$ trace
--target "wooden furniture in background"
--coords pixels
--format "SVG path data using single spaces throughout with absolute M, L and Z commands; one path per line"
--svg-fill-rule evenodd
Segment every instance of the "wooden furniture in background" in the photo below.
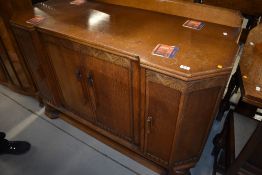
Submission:
M 0 77 L 5 77 L 0 80 L 1 84 L 5 85 L 14 90 L 21 93 L 35 96 L 37 91 L 34 83 L 30 73 L 28 69 L 24 59 L 21 55 L 15 39 L 11 30 L 9 21 L 15 13 L 20 11 L 27 10 L 27 12 L 32 11 L 32 6 L 30 0 L 19 0 L 5 1 L 1 0 L 0 3 L 0 55 L 1 73 Z
M 242 12 L 244 14 L 256 16 L 260 16 L 262 12 L 262 1 L 260 0 L 229 0 L 231 1 L 225 0 L 203 0 L 202 3 L 209 5 L 221 7 L 231 9 L 238 10 Z
M 259 21 L 260 21 L 262 13 L 262 1 L 260 0 L 215 0 L 202 0 L 201 3 L 206 4 L 212 6 L 221 7 L 229 9 L 237 10 L 241 12 L 243 16 L 244 17 L 249 20 L 248 21 L 246 27 L 247 28 L 244 28 L 241 34 L 240 41 L 241 44 L 244 44 L 247 38 L 249 31 L 256 26 Z
M 240 66 L 234 76 L 236 89 L 240 86 L 241 92 L 241 98 L 235 110 L 236 111 L 247 116 L 248 117 L 252 118 L 256 115 L 257 108 L 262 108 L 262 72 L 261 68 L 262 62 L 262 24 L 258 25 L 258 26 L 251 30 L 244 48 L 243 54 L 240 62 Z M 215 157 L 217 157 L 220 149 L 225 149 L 226 156 L 225 163 L 225 170 L 227 175 L 234 174 L 262 174 L 262 158 L 261 145 L 262 127 L 260 121 L 257 128 L 236 160 L 235 159 L 235 150 L 231 148 L 234 147 L 234 130 L 233 110 L 229 110 L 226 123 L 222 132 L 216 137 L 215 141 L 216 153 Z M 218 169 L 219 165 L 215 165 L 214 169 L 215 171 Z
M 155 8 L 145 10 L 97 2 L 87 2 L 79 6 L 71 5 L 69 0 L 52 0 L 35 5 L 34 13 L 22 12 L 13 17 L 11 21 L 12 28 L 22 54 L 29 66 L 46 107 L 46 114 L 52 118 L 61 117 L 83 129 L 88 130 L 104 141 L 110 139 L 110 145 L 114 145 L 119 150 L 129 150 L 124 152 L 148 165 L 161 168 L 171 174 L 188 174 L 190 168 L 194 167 L 201 154 L 226 84 L 231 71 L 235 56 L 238 51 L 237 39 L 240 31 L 238 23 L 242 20 L 232 11 L 226 14 L 232 17 L 232 25 L 219 25 L 223 20 L 216 23 L 205 22 L 205 27 L 199 31 L 189 29 L 182 26 L 188 18 L 161 13 Z M 158 43 L 179 46 L 179 51 L 174 59 L 162 58 L 151 54 Z M 37 15 L 45 17 L 44 21 L 34 27 L 24 22 Z M 158 9 L 170 11 L 172 6 L 168 7 L 165 2 L 157 2 Z M 147 3 L 148 7 L 155 7 L 155 1 Z M 182 69 L 181 65 L 189 66 L 189 70 Z M 137 6 L 139 1 L 133 1 Z
M 242 58 L 240 62 L 240 73 L 242 74 L 238 75 L 243 79 L 240 83 L 241 90 L 242 94 L 242 101 L 251 104 L 260 108 L 262 108 L 262 68 L 261 70 L 262 64 L 262 24 L 259 24 L 259 25 L 250 31 L 243 53 Z
M 251 30 L 246 41 L 242 58 L 241 57 L 240 63 L 236 71 L 233 75 L 228 86 L 227 92 L 224 97 L 220 105 L 219 113 L 216 120 L 221 120 L 223 116 L 224 112 L 230 108 L 230 100 L 231 96 L 241 88 L 242 97 L 241 101 L 252 104 L 252 100 L 253 101 L 258 104 L 254 105 L 261 108 L 261 89 L 262 84 L 261 75 L 261 63 L 262 65 L 261 56 L 261 49 L 262 51 L 261 45 L 262 41 L 261 34 L 261 24 Z M 256 112 L 256 107 L 253 107 L 253 111 Z M 243 103 L 241 102 L 238 104 L 240 105 Z
M 262 12 L 262 1 L 256 0 L 249 1 L 243 0 L 236 0 L 225 2 L 226 1 L 206 0 L 202 2 L 211 5 L 219 6 L 224 7 L 231 9 L 235 9 L 241 11 L 241 12 L 244 16 L 244 17 L 248 19 L 248 22 L 245 29 L 242 30 L 241 35 L 239 39 L 239 43 L 244 45 L 247 41 L 247 37 L 249 36 L 249 32 L 255 27 L 257 26 L 261 18 Z M 232 76 L 229 83 L 227 90 L 227 92 L 221 102 L 219 112 L 217 116 L 217 120 L 220 121 L 222 118 L 225 111 L 229 110 L 230 106 L 230 99 L 234 93 L 238 90 L 241 85 L 242 81 L 240 67 L 238 66 L 236 71 Z M 249 58 L 245 58 L 245 61 L 248 62 Z M 240 101 L 239 105 L 243 104 Z M 249 50 L 251 49 L 247 49 L 245 50 Z
M 232 162 L 231 164 L 228 168 L 226 172 L 226 175 L 237 174 L 262 174 L 262 153 L 261 149 L 262 139 L 262 122 L 258 122 L 257 126 L 254 132 L 249 139 L 240 153 L 237 157 L 235 160 L 235 158 L 228 161 L 228 162 Z M 234 153 L 231 153 L 232 150 L 228 150 L 228 154 L 230 154 L 234 155 Z M 233 136 L 234 136 L 234 133 L 229 134 Z M 234 128 L 234 124 L 233 124 L 229 126 L 233 126 Z M 233 158 L 233 157 L 234 156 L 230 157 Z M 235 138 L 230 138 L 233 139 Z
M 236 145 L 236 139 L 241 139 L 241 135 L 235 136 L 235 130 L 238 130 L 238 125 L 235 125 L 235 121 L 240 119 L 235 118 L 240 116 L 234 116 L 234 110 L 230 109 L 227 115 L 224 127 L 221 133 L 216 136 L 214 141 L 215 147 L 213 151 L 215 158 L 214 169 L 213 174 L 219 173 L 229 175 L 237 174 L 242 175 L 247 175 L 251 174 L 257 175 L 262 173 L 262 158 L 261 160 L 262 154 L 261 148 L 262 140 L 262 122 L 257 120 L 257 125 L 254 131 L 248 139 L 240 153 L 236 157 L 236 153 L 235 149 Z M 246 121 L 247 122 L 245 126 L 248 130 L 248 127 L 255 127 L 253 126 L 249 126 L 250 123 Z M 242 117 L 250 117 L 249 121 L 250 120 L 255 120 L 251 116 L 247 115 Z M 242 130 L 241 134 L 245 135 L 245 130 Z M 241 109 L 244 110 L 248 111 L 249 110 L 246 108 Z

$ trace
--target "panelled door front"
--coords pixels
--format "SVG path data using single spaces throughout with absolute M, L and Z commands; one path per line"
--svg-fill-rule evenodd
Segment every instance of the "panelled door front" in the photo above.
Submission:
M 86 84 L 85 71 L 82 60 L 81 55 L 77 52 L 63 46 L 59 46 L 55 43 L 47 42 L 46 43 L 47 50 L 49 54 L 50 59 L 53 65 L 58 82 L 60 90 L 62 93 L 63 105 L 74 113 L 83 118 L 89 121 L 94 121 L 94 116 L 93 111 L 91 107 L 90 100 L 90 96 L 89 96 Z
M 132 80 L 131 69 L 131 61 L 124 58 L 119 57 L 115 55 L 113 56 L 108 53 L 103 53 L 99 56 L 102 58 L 95 58 L 95 57 L 86 55 L 85 58 L 87 70 L 87 80 L 89 87 L 90 95 L 92 100 L 92 104 L 95 110 L 96 117 L 98 126 L 116 135 L 121 138 L 126 140 L 132 142 L 133 138 L 133 125 L 134 121 L 133 114 Z M 116 57 L 116 60 L 112 59 L 112 57 Z
M 169 79 L 169 77 L 156 73 L 148 71 L 146 75 L 146 103 L 145 126 L 145 154 L 155 161 L 162 164 L 162 165 L 167 166 L 169 162 L 175 130 L 176 122 L 178 114 L 181 94 L 180 91 L 168 86 L 173 79 Z

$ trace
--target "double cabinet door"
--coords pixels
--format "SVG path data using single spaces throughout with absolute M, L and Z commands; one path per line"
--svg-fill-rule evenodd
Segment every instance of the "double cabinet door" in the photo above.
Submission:
M 138 121 L 135 116 L 138 113 L 134 113 L 134 91 L 139 89 L 135 85 L 134 80 L 132 75 L 133 67 L 136 63 L 124 57 L 119 56 L 97 49 L 85 46 L 65 40 L 53 38 L 54 37 L 44 37 L 46 47 L 57 81 L 62 101 L 64 107 L 83 119 L 110 133 L 115 135 L 129 142 L 136 142 L 135 132 Z
M 140 139 L 140 132 L 144 130 L 144 151 L 147 157 L 164 166 L 168 166 L 172 148 L 180 102 L 181 95 L 180 91 L 162 84 L 163 80 L 158 74 L 150 71 L 146 74 L 145 95 L 141 94 L 146 97 L 145 104 L 145 126 L 140 127 L 139 108 L 140 102 L 139 94 L 140 90 L 139 75 L 139 67 L 136 61 L 132 61 L 103 51 L 88 47 L 82 47 L 76 43 L 44 36 L 45 46 L 59 86 L 62 102 L 65 108 L 85 120 L 90 122 L 103 129 L 129 142 L 139 145 Z

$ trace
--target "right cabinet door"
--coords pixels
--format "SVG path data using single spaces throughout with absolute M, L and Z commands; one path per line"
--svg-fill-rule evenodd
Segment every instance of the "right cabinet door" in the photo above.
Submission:
M 134 142 L 134 123 L 137 122 L 134 118 L 133 107 L 133 90 L 132 65 L 132 61 L 125 58 L 100 51 L 93 51 L 92 48 L 90 52 L 98 52 L 99 58 L 92 56 L 85 56 L 86 66 L 87 82 L 89 86 L 89 93 L 91 97 L 92 105 L 95 111 L 97 123 L 100 127 L 109 132 L 125 140 L 130 142 Z
M 178 114 L 181 94 L 180 91 L 168 86 L 169 79 L 159 74 L 148 71 L 146 73 L 146 94 L 145 92 L 146 100 L 145 127 L 145 153 L 148 157 L 157 162 L 165 166 L 169 165 L 168 164 L 172 148 L 172 146 L 175 130 L 176 122 Z

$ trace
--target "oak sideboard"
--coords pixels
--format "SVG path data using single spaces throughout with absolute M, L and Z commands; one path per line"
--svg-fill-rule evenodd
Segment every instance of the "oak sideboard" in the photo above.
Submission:
M 128 150 L 125 152 L 130 156 L 135 155 L 143 162 L 147 162 L 164 170 L 170 174 L 187 174 L 190 168 L 194 167 L 200 156 L 206 141 L 211 126 L 230 75 L 235 58 L 239 48 L 237 41 L 240 32 L 240 28 L 207 22 L 201 30 L 194 30 L 182 26 L 189 18 L 146 10 L 99 2 L 89 1 L 81 5 L 73 5 L 67 0 L 51 0 L 46 2 L 35 5 L 33 12 L 24 11 L 13 17 L 11 21 L 12 29 L 22 54 L 27 62 L 34 78 L 46 108 L 46 114 L 52 118 L 61 117 L 85 130 L 89 130 L 110 145 L 114 144 L 116 149 Z M 158 44 L 163 44 L 179 48 L 174 58 L 164 58 L 151 53 Z M 40 16 L 46 18 L 37 25 L 32 25 L 25 22 L 35 16 Z

